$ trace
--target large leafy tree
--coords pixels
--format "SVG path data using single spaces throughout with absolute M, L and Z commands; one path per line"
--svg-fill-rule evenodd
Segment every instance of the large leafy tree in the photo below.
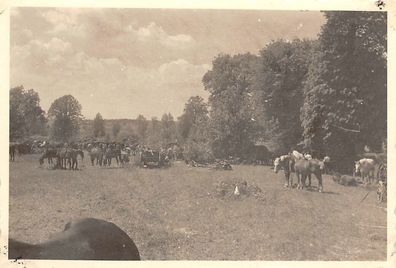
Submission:
M 196 132 L 203 128 L 203 125 L 208 123 L 209 119 L 208 105 L 207 104 L 202 97 L 198 96 L 194 96 L 189 99 L 185 105 L 184 111 L 182 115 L 180 116 L 179 120 L 178 129 L 181 137 L 186 140 L 191 136 L 196 136 L 195 132 Z
M 179 119 L 179 132 L 184 141 L 184 155 L 187 160 L 192 160 L 203 163 L 210 162 L 213 158 L 209 128 L 209 118 L 208 105 L 201 96 L 194 96 L 189 99 L 185 105 L 184 112 Z
M 99 113 L 97 113 L 94 119 L 93 124 L 93 131 L 94 137 L 101 137 L 105 136 L 105 123 L 103 118 L 101 114 Z
M 313 147 L 321 147 L 335 159 L 342 160 L 339 164 L 347 163 L 366 145 L 375 150 L 380 150 L 382 142 L 386 139 L 386 124 L 387 120 L 386 107 L 386 53 L 387 49 L 386 44 L 386 14 L 379 12 L 324 12 L 327 20 L 321 31 L 318 50 L 314 55 L 305 86 L 304 91 L 304 105 L 301 111 L 302 124 L 304 129 L 304 140 L 307 145 Z
M 291 42 L 283 40 L 278 40 L 272 42 L 260 51 L 259 63 L 257 66 L 256 73 L 253 79 L 253 97 L 254 117 L 257 122 L 257 126 L 263 139 L 273 144 L 277 144 L 274 148 L 275 151 L 281 151 L 286 152 L 293 148 L 301 139 L 302 131 L 299 114 L 303 101 L 303 82 L 307 73 L 310 59 L 310 55 L 315 41 L 303 40 L 295 40 Z
M 40 106 L 40 99 L 38 93 L 32 89 L 26 91 L 23 86 L 19 86 L 11 89 L 10 92 L 10 140 L 21 138 L 36 134 L 45 134 L 46 128 L 46 121 L 45 114 L 44 110 Z
M 81 111 L 82 107 L 78 101 L 71 95 L 66 95 L 55 100 L 52 104 L 48 112 L 49 117 L 52 122 L 51 129 L 51 135 L 53 139 L 60 141 L 67 142 L 71 140 L 78 134 L 82 117 Z
M 209 98 L 211 125 L 212 147 L 215 157 L 226 157 L 230 155 L 243 157 L 248 151 L 254 141 L 253 133 L 254 125 L 251 114 L 250 105 L 250 81 L 253 74 L 253 67 L 257 60 L 256 56 L 248 54 L 234 56 L 226 55 L 220 55 L 214 59 L 212 69 L 205 74 L 203 78 L 204 87 L 210 94 Z

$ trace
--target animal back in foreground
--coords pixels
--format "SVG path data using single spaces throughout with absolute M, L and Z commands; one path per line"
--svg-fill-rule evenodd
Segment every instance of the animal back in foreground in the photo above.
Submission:
M 52 239 L 40 244 L 29 244 L 11 239 L 9 241 L 9 259 L 35 259 L 80 260 L 140 260 L 140 255 L 136 246 L 132 239 L 126 233 L 113 223 L 98 219 L 90 218 L 86 218 L 75 222 L 70 222 L 66 224 L 64 231 L 58 234 Z

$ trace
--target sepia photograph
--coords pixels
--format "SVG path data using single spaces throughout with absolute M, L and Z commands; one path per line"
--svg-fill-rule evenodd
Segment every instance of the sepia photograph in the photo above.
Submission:
M 388 257 L 388 223 L 387 187 L 388 109 L 388 12 L 379 5 L 377 11 L 231 9 L 48 7 L 12 7 L 9 12 L 9 120 L 8 245 L 2 246 L 9 263 L 26 260 L 225 261 L 387 261 Z

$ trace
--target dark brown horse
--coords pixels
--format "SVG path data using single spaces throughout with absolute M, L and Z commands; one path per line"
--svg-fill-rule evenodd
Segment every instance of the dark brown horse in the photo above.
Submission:
M 30 244 L 11 239 L 9 239 L 9 259 L 40 259 L 63 260 L 140 260 L 140 254 L 134 242 L 126 233 L 113 223 L 98 219 L 91 218 L 87 218 L 74 222 L 70 222 L 66 224 L 64 231 L 58 234 L 52 239 L 43 243 L 37 244 Z

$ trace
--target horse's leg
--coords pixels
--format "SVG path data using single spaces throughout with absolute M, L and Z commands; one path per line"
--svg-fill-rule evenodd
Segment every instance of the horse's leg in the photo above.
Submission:
M 322 175 L 319 173 L 314 175 L 317 177 L 318 183 L 318 191 L 321 192 L 323 191 L 322 179 Z
M 301 190 L 303 190 L 306 186 L 306 179 L 308 175 L 304 172 L 304 173 L 301 174 Z
M 309 172 L 308 176 L 309 182 L 308 187 L 311 187 L 311 175 Z M 304 184 L 305 186 L 305 183 Z
M 285 178 L 284 188 L 285 187 L 289 187 L 290 173 L 286 171 L 284 172 Z

